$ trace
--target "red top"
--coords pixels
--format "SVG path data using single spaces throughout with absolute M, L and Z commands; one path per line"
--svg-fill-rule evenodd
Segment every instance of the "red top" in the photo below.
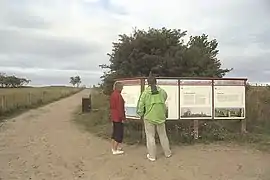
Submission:
M 120 92 L 116 90 L 111 94 L 110 99 L 110 106 L 111 120 L 114 122 L 120 122 L 124 121 L 126 117 L 125 116 L 125 110 L 124 103 L 125 103 L 123 98 Z

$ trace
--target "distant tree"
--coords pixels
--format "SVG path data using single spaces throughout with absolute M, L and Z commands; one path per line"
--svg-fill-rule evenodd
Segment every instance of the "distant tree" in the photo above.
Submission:
M 81 79 L 80 76 L 76 76 L 74 77 L 70 77 L 70 82 L 74 87 L 76 85 L 78 88 L 81 83 Z
M 3 89 L 5 82 L 5 74 L 4 73 L 0 73 L 0 84 Z
M 217 57 L 219 50 L 217 50 L 218 43 L 216 39 L 210 40 L 206 34 L 202 34 L 201 36 L 191 36 L 186 44 L 183 39 L 186 36 L 187 32 L 179 29 L 169 29 L 165 28 L 159 29 L 150 28 L 148 31 L 135 29 L 129 37 L 127 34 L 119 35 L 119 42 L 113 43 L 112 53 L 108 53 L 110 64 L 104 64 L 100 65 L 101 69 L 109 69 L 102 77 L 102 86 L 104 87 L 105 93 L 112 89 L 112 85 L 115 78 L 146 76 L 149 76 L 150 71 L 154 71 L 156 75 L 167 77 L 189 77 L 193 76 L 208 77 L 222 77 L 227 73 L 231 71 L 231 69 L 222 69 L 220 60 Z
M 74 87 L 76 85 L 75 78 L 74 77 L 70 77 L 70 85 L 71 83 Z
M 23 86 L 24 86 L 30 83 L 32 81 L 24 78 L 21 78 L 20 81 L 20 85 Z
M 9 76 L 3 73 L 0 73 L 0 85 L 3 89 L 4 87 L 9 88 L 9 87 L 16 88 L 21 87 L 27 85 L 30 81 L 31 83 L 31 81 L 25 78 L 20 78 L 13 75 L 11 76 Z
M 81 79 L 80 76 L 75 76 L 75 81 L 78 88 L 81 83 Z

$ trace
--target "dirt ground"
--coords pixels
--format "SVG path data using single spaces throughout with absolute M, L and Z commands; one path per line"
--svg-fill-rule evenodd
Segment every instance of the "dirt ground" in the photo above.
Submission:
M 72 112 L 80 105 L 82 96 L 88 93 L 86 90 L 82 92 L 70 97 L 35 110 L 31 110 L 15 118 L 10 120 L 0 127 L 0 180 L 7 180 L 19 179 L 24 180 L 73 180 L 77 179 L 88 180 L 159 180 L 270 180 L 270 155 L 245 147 L 241 147 L 234 145 L 200 145 L 180 147 L 173 147 L 173 157 L 169 159 L 164 159 L 161 150 L 157 162 L 148 162 L 145 156 L 146 150 L 144 146 L 124 146 L 126 153 L 121 156 L 113 156 L 110 151 L 110 142 L 98 138 L 80 129 L 72 120 Z

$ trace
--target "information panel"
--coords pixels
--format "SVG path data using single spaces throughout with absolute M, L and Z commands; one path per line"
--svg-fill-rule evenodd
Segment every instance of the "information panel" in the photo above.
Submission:
M 214 95 L 214 102 L 215 114 L 214 118 L 217 119 L 244 119 L 245 117 L 245 90 L 244 81 L 233 81 L 215 80 Z
M 176 120 L 178 120 L 179 110 L 179 95 L 178 80 L 162 79 L 158 79 L 157 82 L 158 86 L 159 86 L 165 90 L 168 96 L 167 99 L 166 103 L 167 109 L 167 116 L 165 116 L 169 119 Z
M 180 83 L 180 119 L 212 119 L 212 81 L 210 80 L 181 80 Z
M 241 80 L 237 79 L 224 79 L 212 80 L 184 79 L 178 78 L 180 79 L 157 79 L 157 84 L 166 91 L 168 96 L 166 102 L 167 111 L 166 116 L 168 120 L 189 119 L 229 119 L 245 119 L 245 79 Z M 122 93 L 125 102 L 126 118 L 138 119 L 139 118 L 136 112 L 138 100 L 141 94 L 141 79 L 133 79 L 131 80 L 120 80 L 124 85 Z M 147 80 L 145 80 L 145 87 L 147 87 Z
M 126 81 L 121 81 L 124 85 L 122 92 L 123 93 L 121 93 L 125 102 L 125 106 L 126 116 L 128 118 L 138 118 L 136 111 L 138 99 L 139 99 L 141 93 L 141 89 L 140 80 L 124 80 Z

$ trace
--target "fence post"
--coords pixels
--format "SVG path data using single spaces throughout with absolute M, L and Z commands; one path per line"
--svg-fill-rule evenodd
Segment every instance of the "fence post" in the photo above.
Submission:
M 5 95 L 1 96 L 1 108 L 4 113 L 5 109 L 5 96 L 3 96 Z
M 15 108 L 13 109 L 17 108 L 17 106 L 15 94 L 12 95 L 12 100 L 13 104 L 12 102 L 12 108 Z
M 199 136 L 199 121 L 197 120 L 192 121 L 194 122 L 194 127 L 193 125 L 194 129 L 193 127 L 194 131 L 194 139 L 197 140 Z
M 42 91 L 42 95 L 41 98 L 43 104 L 45 101 L 45 91 Z
M 28 103 L 31 107 L 32 103 L 31 94 L 29 91 L 28 96 Z

